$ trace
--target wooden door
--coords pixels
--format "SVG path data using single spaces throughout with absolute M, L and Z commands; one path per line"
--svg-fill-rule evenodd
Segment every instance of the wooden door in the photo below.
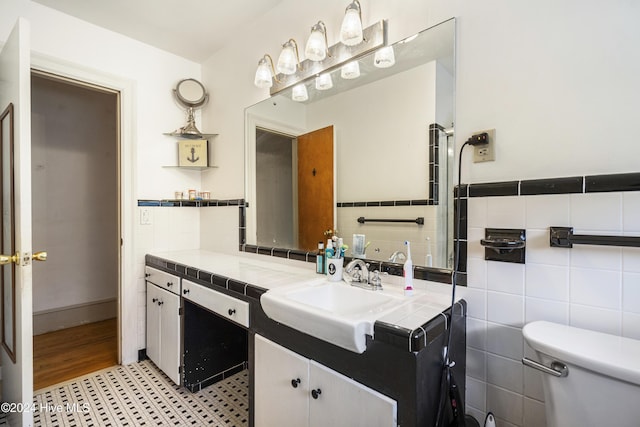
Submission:
M 334 230 L 334 160 L 333 143 L 334 130 L 332 125 L 300 136 L 297 140 L 298 174 L 298 248 L 309 251 L 317 250 L 317 242 L 327 240 L 323 233 L 327 230 Z

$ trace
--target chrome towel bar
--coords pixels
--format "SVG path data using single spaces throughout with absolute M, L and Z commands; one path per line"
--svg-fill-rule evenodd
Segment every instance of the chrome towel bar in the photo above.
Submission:
M 550 367 L 525 357 L 522 359 L 522 363 L 525 365 L 541 371 L 556 377 L 564 377 L 568 376 L 569 372 L 568 367 L 564 364 L 560 362 L 556 361 L 552 362 Z

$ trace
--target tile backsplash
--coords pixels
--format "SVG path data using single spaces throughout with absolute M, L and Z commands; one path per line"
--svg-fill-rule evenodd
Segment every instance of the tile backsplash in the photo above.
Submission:
M 595 234 L 640 236 L 640 192 L 635 184 L 638 174 L 623 174 L 615 176 L 559 179 L 561 190 L 553 186 L 554 180 L 532 181 L 503 185 L 500 191 L 517 195 L 496 195 L 491 186 L 483 186 L 491 191 L 478 193 L 470 186 L 467 217 L 467 287 L 459 290 L 468 303 L 467 410 L 482 422 L 487 411 L 491 411 L 498 417 L 498 426 L 544 427 L 544 400 L 540 373 L 521 364 L 522 355 L 531 355 L 532 351 L 523 341 L 521 329 L 524 324 L 537 320 L 544 320 L 640 339 L 640 248 L 576 245 L 571 249 L 549 247 L 549 226 L 573 227 L 576 234 Z M 527 229 L 526 265 L 486 261 L 480 241 L 487 227 Z

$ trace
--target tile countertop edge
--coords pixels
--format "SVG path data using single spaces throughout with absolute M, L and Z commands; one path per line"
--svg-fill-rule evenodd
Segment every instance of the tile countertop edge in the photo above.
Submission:
M 187 279 L 193 278 L 203 282 L 210 283 L 212 288 L 220 286 L 234 292 L 259 300 L 262 294 L 272 288 L 317 279 L 317 275 L 312 264 L 288 260 L 269 261 L 244 253 L 234 255 L 203 250 L 187 250 L 185 251 L 152 252 L 145 255 L 145 263 L 150 266 L 156 266 L 176 273 Z M 420 351 L 445 330 L 447 326 L 451 294 L 451 286 L 417 279 L 414 282 L 415 295 L 412 303 L 391 312 L 376 321 L 374 327 L 375 340 L 412 352 Z M 455 313 L 466 316 L 466 302 L 460 298 L 456 303 Z M 398 282 L 387 286 L 401 286 Z M 295 263 L 310 267 L 305 269 Z M 253 283 L 260 282 L 260 286 Z

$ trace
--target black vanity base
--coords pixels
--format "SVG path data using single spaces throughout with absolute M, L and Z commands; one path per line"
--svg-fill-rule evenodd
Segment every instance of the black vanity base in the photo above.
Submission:
M 446 334 L 441 331 L 437 336 L 429 336 L 427 345 L 418 352 L 410 352 L 384 342 L 368 340 L 365 353 L 359 354 L 346 350 L 283 325 L 269 319 L 258 304 L 255 304 L 252 313 L 249 347 L 250 385 L 250 394 L 255 400 L 255 394 L 266 391 L 255 390 L 253 366 L 254 348 L 254 335 L 259 334 L 303 356 L 318 362 L 397 401 L 397 422 L 400 427 L 419 427 L 435 425 L 439 403 L 443 367 L 442 354 Z M 456 361 L 453 373 L 462 397 L 461 413 L 464 414 L 466 359 L 466 304 L 463 300 L 460 304 L 456 304 L 453 317 L 453 331 L 450 360 Z M 253 411 L 250 413 L 250 425 L 254 425 Z M 447 312 L 449 319 L 451 314 Z
M 184 320 L 183 329 L 184 335 L 183 368 L 183 386 L 193 392 L 212 384 L 236 373 L 246 368 L 248 355 L 248 334 L 246 329 L 216 315 L 216 314 L 186 300 L 183 300 Z

